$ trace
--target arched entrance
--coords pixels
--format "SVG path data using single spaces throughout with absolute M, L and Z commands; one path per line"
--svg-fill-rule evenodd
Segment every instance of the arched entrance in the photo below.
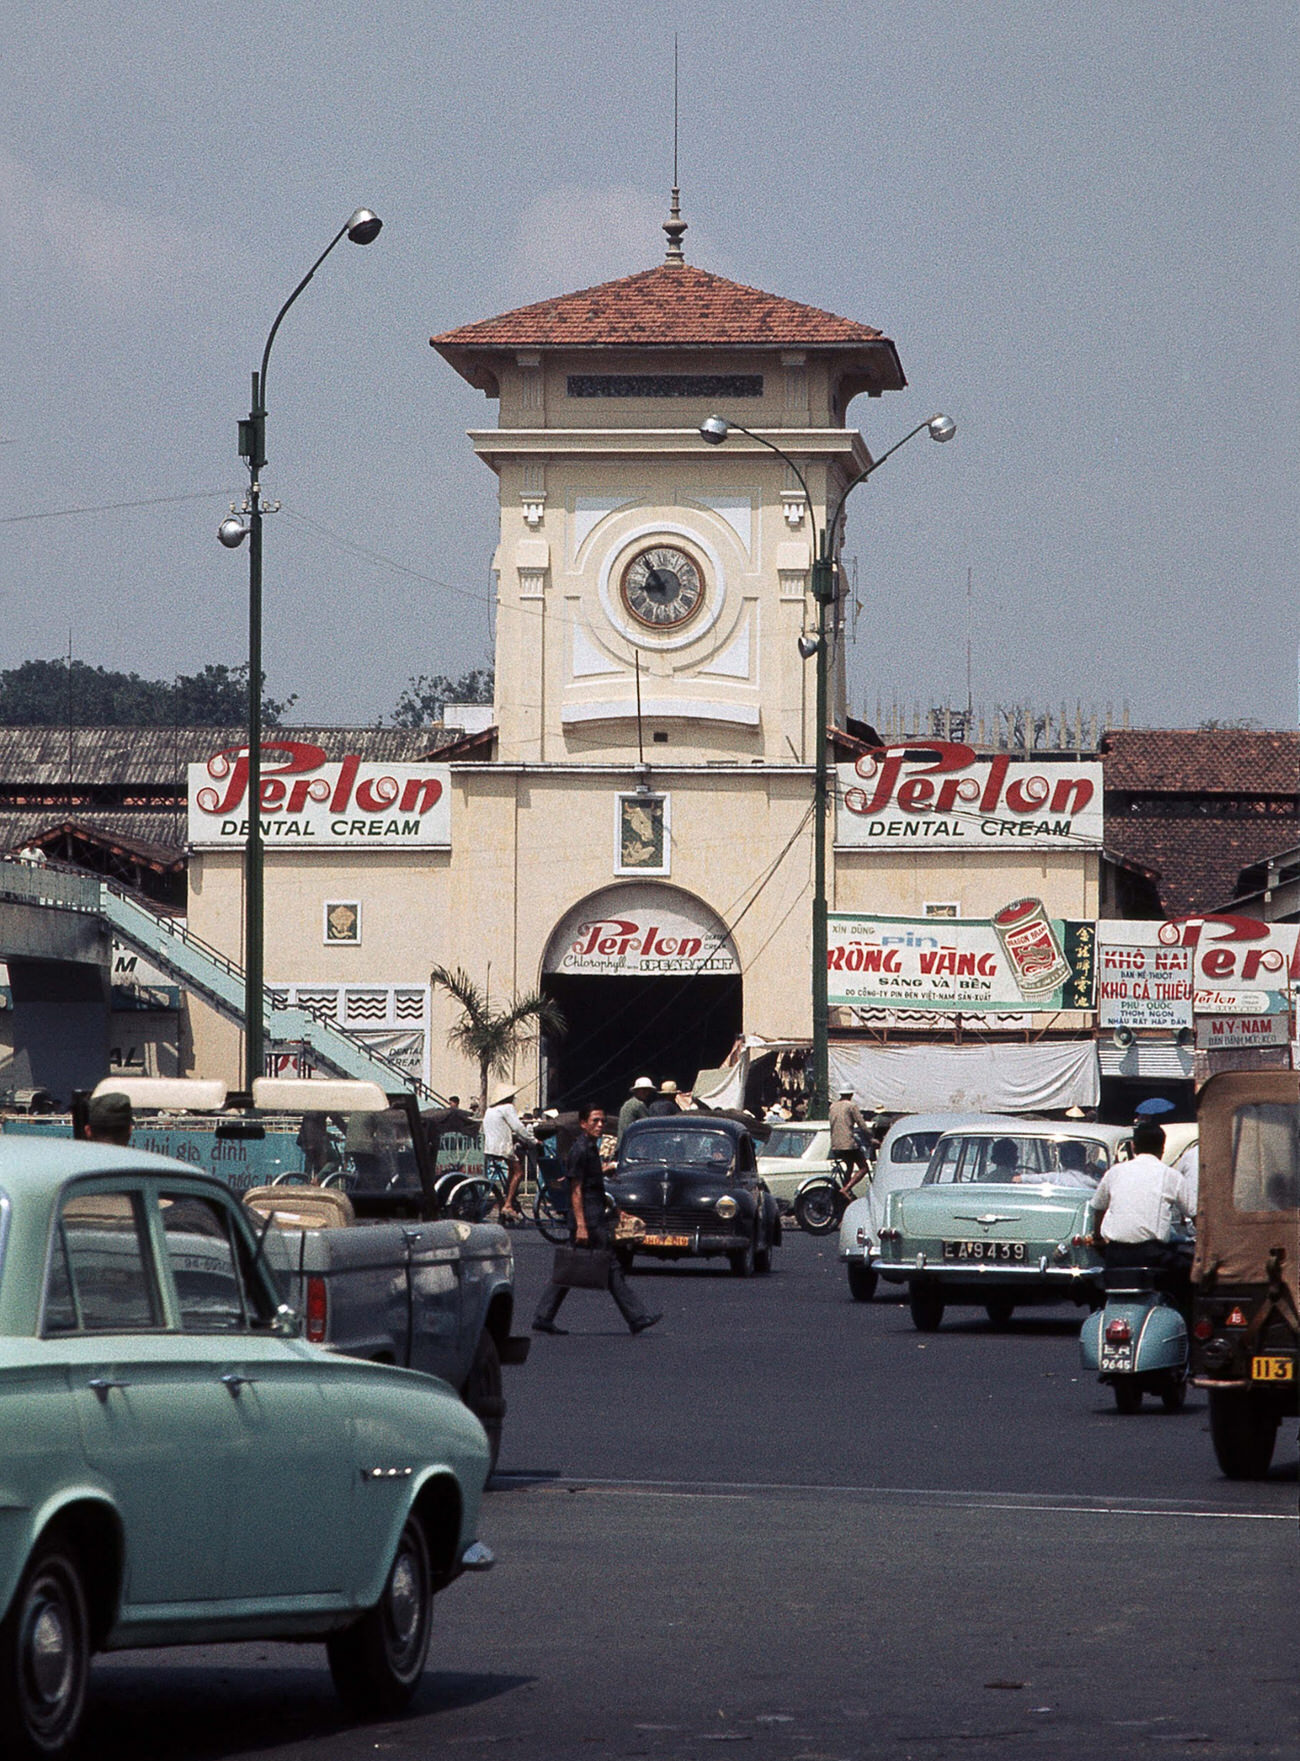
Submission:
M 649 1075 L 657 1082 L 670 1078 L 688 1090 L 700 1069 L 718 1067 L 730 1051 L 743 1024 L 743 987 L 739 958 L 725 923 L 695 896 L 670 885 L 640 881 L 610 887 L 588 897 L 565 915 L 548 941 L 540 987 L 564 1011 L 569 1031 L 544 1046 L 546 1104 L 564 1109 L 590 1100 L 617 1109 L 637 1075 Z

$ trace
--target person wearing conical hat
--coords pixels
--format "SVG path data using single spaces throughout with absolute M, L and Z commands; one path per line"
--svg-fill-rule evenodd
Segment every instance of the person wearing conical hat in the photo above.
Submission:
M 489 1178 L 506 1179 L 506 1194 L 500 1210 L 501 1222 L 518 1223 L 524 1221 L 515 1196 L 523 1178 L 524 1164 L 516 1149 L 516 1142 L 533 1143 L 537 1141 L 514 1107 L 517 1085 L 503 1084 L 490 1093 L 482 1127 L 485 1170 Z

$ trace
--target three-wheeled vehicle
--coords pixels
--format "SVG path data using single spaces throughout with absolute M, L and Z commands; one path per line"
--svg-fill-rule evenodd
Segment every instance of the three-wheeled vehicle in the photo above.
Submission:
M 1200 1145 L 1196 1256 L 1193 1266 L 1194 1303 L 1191 1347 L 1193 1384 L 1208 1391 L 1212 1440 L 1221 1470 L 1231 1479 L 1261 1479 L 1269 1469 L 1281 1420 L 1300 1413 L 1298 1288 L 1297 1260 L 1300 1256 L 1300 1071 L 1269 1070 L 1217 1074 L 1206 1083 L 1199 1096 Z

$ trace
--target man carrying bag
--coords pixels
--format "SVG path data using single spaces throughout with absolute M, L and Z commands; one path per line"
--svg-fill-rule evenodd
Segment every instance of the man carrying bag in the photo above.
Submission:
M 573 1245 L 557 1248 L 551 1282 L 543 1293 L 532 1324 L 534 1331 L 559 1335 L 567 1331 L 556 1325 L 556 1316 L 570 1288 L 608 1289 L 634 1336 L 662 1320 L 662 1313 L 647 1314 L 632 1292 L 612 1250 L 613 1233 L 606 1216 L 605 1169 L 597 1147 L 605 1125 L 603 1109 L 589 1104 L 578 1111 L 579 1134 L 569 1153 L 566 1166 L 573 1217 Z

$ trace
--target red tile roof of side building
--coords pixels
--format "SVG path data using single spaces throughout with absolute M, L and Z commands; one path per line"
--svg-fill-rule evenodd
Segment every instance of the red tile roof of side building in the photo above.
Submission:
M 891 354 L 898 387 L 906 383 L 891 340 L 873 327 L 732 281 L 688 264 L 667 263 L 594 287 L 542 301 L 433 336 L 430 343 L 441 352 L 471 348 L 586 347 L 693 347 L 720 346 L 878 348 Z
M 1105 763 L 1106 790 L 1142 793 L 1300 794 L 1300 731 L 1264 731 L 1237 729 L 1177 730 L 1118 729 L 1107 732 L 1101 747 Z

